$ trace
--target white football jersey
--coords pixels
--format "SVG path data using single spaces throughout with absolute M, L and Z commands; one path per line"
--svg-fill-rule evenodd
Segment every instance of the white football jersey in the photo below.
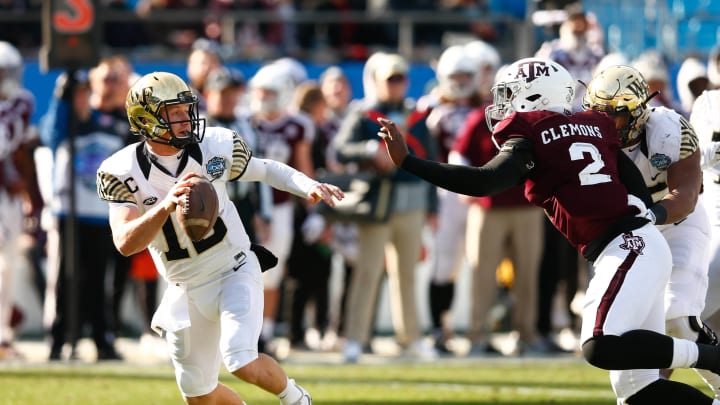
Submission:
M 235 267 L 244 260 L 244 252 L 250 248 L 250 241 L 235 207 L 228 196 L 226 182 L 239 178 L 244 172 L 252 155 L 251 150 L 236 132 L 220 127 L 207 127 L 202 143 L 189 145 L 184 153 L 176 177 L 150 161 L 144 142 L 133 144 L 117 152 L 103 162 L 98 170 L 98 193 L 101 199 L 114 203 L 134 204 L 142 214 L 151 209 L 165 197 L 178 178 L 190 172 L 197 173 L 212 181 L 218 196 L 219 204 L 219 214 L 213 230 L 202 240 L 194 242 L 183 232 L 174 212 L 148 247 L 160 274 L 171 283 L 196 282 L 212 278 Z
M 698 149 L 698 139 L 694 131 L 686 119 L 674 111 L 663 107 L 656 107 L 651 109 L 649 119 L 645 127 L 645 139 L 637 144 L 623 149 L 627 156 L 631 158 L 640 171 L 651 194 L 654 202 L 660 201 L 668 192 L 667 183 L 667 170 L 672 163 L 688 156 Z

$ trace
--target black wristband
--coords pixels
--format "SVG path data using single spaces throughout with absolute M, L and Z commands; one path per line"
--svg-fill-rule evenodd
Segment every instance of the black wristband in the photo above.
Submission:
M 651 207 L 649 211 L 652 211 L 655 216 L 655 224 L 657 225 L 661 225 L 666 223 L 667 217 L 667 212 L 664 206 L 658 203 L 657 203 Z

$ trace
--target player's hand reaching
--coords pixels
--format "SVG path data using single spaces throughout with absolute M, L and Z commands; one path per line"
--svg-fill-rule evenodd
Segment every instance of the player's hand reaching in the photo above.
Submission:
M 393 122 L 384 118 L 377 118 L 378 122 L 382 125 L 382 127 L 378 134 L 385 142 L 387 151 L 394 164 L 399 167 L 402 163 L 409 153 L 407 145 L 403 135 Z
M 313 203 L 317 203 L 323 201 L 331 207 L 335 207 L 335 202 L 333 197 L 339 201 L 343 199 L 344 195 L 343 191 L 336 186 L 331 184 L 325 183 L 316 183 L 311 189 L 309 193 L 307 198 L 308 202 Z

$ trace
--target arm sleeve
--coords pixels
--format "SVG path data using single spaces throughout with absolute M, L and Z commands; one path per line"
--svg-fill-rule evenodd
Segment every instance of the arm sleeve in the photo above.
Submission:
M 534 166 L 530 141 L 523 138 L 512 138 L 504 144 L 498 155 L 481 167 L 475 167 L 447 164 L 422 159 L 409 155 L 403 162 L 401 168 L 435 185 L 457 193 L 473 196 L 486 196 L 498 193 L 519 184 L 523 181 Z
M 244 172 L 239 179 L 243 181 L 262 181 L 279 190 L 285 191 L 304 198 L 307 197 L 310 190 L 317 182 L 299 171 L 283 163 L 268 159 L 262 159 L 253 157 L 249 159 Z
M 629 193 L 634 195 L 639 198 L 645 203 L 646 207 L 650 207 L 654 205 L 652 198 L 643 178 L 642 175 L 633 162 L 622 150 L 618 150 L 617 156 L 619 179 L 625 186 Z
M 258 197 L 258 207 L 259 215 L 265 220 L 269 222 L 272 218 L 273 198 L 272 189 L 265 183 L 259 182 L 257 183 Z
M 230 179 L 235 180 L 242 176 L 252 156 L 252 151 L 245 141 L 243 139 L 237 132 L 233 131 L 232 136 L 233 140 L 232 164 L 230 174 Z

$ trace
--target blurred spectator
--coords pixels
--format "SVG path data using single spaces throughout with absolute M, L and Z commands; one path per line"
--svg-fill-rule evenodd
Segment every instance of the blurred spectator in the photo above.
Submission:
M 429 114 L 425 123 L 437 146 L 438 153 L 437 160 L 445 163 L 449 162 L 449 154 L 461 128 L 471 110 L 480 106 L 481 102 L 478 83 L 480 74 L 479 65 L 480 58 L 469 56 L 464 45 L 455 45 L 445 49 L 438 60 L 436 71 L 437 85 L 426 98 L 434 99 L 425 103 Z M 455 279 L 465 258 L 464 242 L 467 213 L 467 199 L 461 199 L 459 195 L 438 188 L 438 208 L 437 229 L 433 236 L 433 269 L 429 287 L 430 309 L 435 347 L 441 354 L 450 352 L 447 342 L 452 335 L 448 317 L 455 291 Z
M 23 253 L 20 249 L 20 238 L 25 225 L 23 221 L 25 216 L 34 223 L 33 228 L 29 230 L 34 236 L 38 236 L 35 230 L 39 224 L 39 215 L 42 208 L 42 203 L 32 158 L 32 145 L 36 144 L 35 132 L 31 130 L 30 122 L 35 102 L 33 95 L 23 86 L 22 79 L 24 64 L 22 57 L 15 46 L 5 41 L 0 41 L 0 199 L 0 360 L 21 357 L 13 345 L 14 331 L 17 322 L 13 322 L 13 279 Z M 15 309 L 16 316 L 21 314 Z
M 593 69 L 593 76 L 598 73 L 602 71 L 608 67 L 616 65 L 629 65 L 630 63 L 626 55 L 621 52 L 612 52 L 607 54 L 597 63 Z
M 653 50 L 644 52 L 631 62 L 631 66 L 638 70 L 643 76 L 649 87 L 649 92 L 651 96 L 649 103 L 650 107 L 663 106 L 678 111 L 682 110 L 681 105 L 677 102 L 673 96 L 669 74 L 667 65 L 662 54 L 656 51 Z
M 145 25 L 148 38 L 145 42 L 147 43 L 162 44 L 168 47 L 181 50 L 190 49 L 194 41 L 202 36 L 204 28 L 202 20 L 200 17 L 195 21 L 185 23 L 176 21 L 164 22 L 158 21 Z M 136 6 L 137 11 L 141 16 L 150 14 L 154 11 L 159 10 L 196 10 L 201 11 L 205 9 L 206 5 L 206 0 L 139 0 Z
M 257 149 L 254 150 L 259 157 L 271 159 L 284 163 L 312 177 L 313 173 L 311 150 L 314 132 L 313 123 L 307 118 L 291 113 L 287 109 L 295 89 L 293 78 L 280 66 L 269 64 L 259 69 L 250 81 L 249 109 L 251 115 L 246 118 L 251 124 L 257 138 Z M 269 235 L 259 241 L 278 257 L 279 261 L 277 266 L 263 273 L 265 287 L 264 294 L 265 303 L 263 324 L 260 340 L 260 349 L 272 353 L 274 349 L 270 344 L 275 335 L 275 322 L 279 313 L 281 284 L 285 275 L 287 259 L 291 249 L 293 234 L 293 202 L 289 193 L 272 189 L 273 198 L 272 219 Z
M 186 73 L 191 90 L 200 97 L 203 97 L 205 82 L 210 72 L 221 67 L 222 63 L 221 53 L 219 45 L 215 42 L 204 39 L 195 40 L 187 59 L 187 64 Z M 202 111 L 204 108 L 204 99 L 201 98 L 200 106 Z
M 710 87 L 714 89 L 720 88 L 720 44 L 711 48 L 708 57 L 707 66 L 707 70 L 708 78 L 710 82 Z
M 406 101 L 409 67 L 404 58 L 395 54 L 378 53 L 369 58 L 363 73 L 366 97 L 363 108 L 353 112 L 344 121 L 334 141 L 339 161 L 344 164 L 354 162 L 359 168 L 381 180 L 376 187 L 389 187 L 389 199 L 386 206 L 378 207 L 389 215 L 386 220 L 369 219 L 365 222 L 358 222 L 358 261 L 353 272 L 345 315 L 347 340 L 343 350 L 344 359 L 349 362 L 357 361 L 365 345 L 369 343 L 374 311 L 384 267 L 387 268 L 393 324 L 397 341 L 410 355 L 426 359 L 434 358 L 437 354 L 434 349 L 423 344 L 415 297 L 415 269 L 420 257 L 422 241 L 421 236 L 428 214 L 436 210 L 436 192 L 432 187 L 413 176 L 396 170 L 377 137 L 379 127 L 376 118 L 386 117 L 403 126 L 407 137 L 412 136 L 413 153 L 434 159 L 435 155 L 425 123 L 425 115 L 416 113 Z
M 283 57 L 271 63 L 281 73 L 286 75 L 291 78 L 294 86 L 297 86 L 309 79 L 306 68 L 299 60 L 289 57 Z
M 344 18 L 344 14 L 365 9 L 363 0 L 321 0 L 312 5 L 310 10 L 324 13 L 333 12 L 340 13 L 336 22 L 327 22 L 301 25 L 298 30 L 300 45 L 304 48 L 309 49 L 316 48 L 323 52 L 329 47 L 342 53 L 346 57 L 353 59 L 359 59 L 366 56 L 365 46 L 361 45 L 364 41 L 358 34 L 361 29 L 362 24 L 358 24 L 348 18 Z
M 43 142 L 52 149 L 54 158 L 52 208 L 58 222 L 54 229 L 58 236 L 53 239 L 57 245 L 49 248 L 50 252 L 60 256 L 50 261 L 55 267 L 49 268 L 48 287 L 50 294 L 46 300 L 46 322 L 50 324 L 50 360 L 60 360 L 64 344 L 68 341 L 71 345 L 70 358 L 76 357 L 75 347 L 86 323 L 91 326 L 98 360 L 121 359 L 114 346 L 114 329 L 119 329 L 119 316 L 117 312 L 130 264 L 127 258 L 117 259 L 119 255 L 113 246 L 109 224 L 107 206 L 98 200 L 95 181 L 97 167 L 101 161 L 130 142 L 127 117 L 123 114 L 120 94 L 126 94 L 130 75 L 127 62 L 123 57 L 110 57 L 103 60 L 86 75 L 80 70 L 69 76 L 65 74 L 58 79 L 53 98 L 42 122 L 41 135 Z M 70 207 L 70 192 L 73 187 L 75 192 L 76 227 L 75 232 L 77 244 L 77 235 L 83 235 L 83 247 L 76 249 L 76 266 L 72 273 L 73 281 L 68 278 L 64 255 L 68 253 L 66 233 L 68 211 Z M 107 313 L 105 279 L 107 269 L 112 267 L 115 271 L 111 307 L 114 314 Z M 78 314 L 70 313 L 70 294 L 74 289 L 66 282 L 74 282 L 81 293 L 79 297 Z M 74 139 L 75 159 L 70 161 L 69 143 Z M 69 321 L 74 315 L 78 330 L 68 330 Z M 74 164 L 75 178 L 70 179 L 70 164 Z M 76 132 L 71 136 L 71 123 Z
M 534 56 L 546 58 L 556 61 L 567 69 L 575 80 L 587 82 L 592 79 L 592 73 L 595 66 L 604 56 L 604 50 L 595 44 L 588 43 L 588 33 L 591 26 L 586 13 L 580 9 L 573 7 L 569 9 L 568 17 L 561 25 L 559 31 L 559 38 L 543 43 Z M 575 99 L 573 105 L 574 111 L 582 111 L 582 96 L 584 89 L 578 82 L 575 94 Z
M 125 107 L 125 98 L 135 75 L 133 67 L 124 56 L 117 55 L 102 59 L 95 68 L 90 69 L 89 76 L 91 93 L 89 103 L 94 115 L 94 119 L 127 144 L 137 141 L 137 138 L 130 136 L 129 127 Z M 121 332 L 122 327 L 121 304 L 128 280 L 131 259 L 120 254 L 117 250 L 113 248 L 111 265 L 112 277 L 112 289 L 109 294 L 108 303 L 110 307 L 109 322 L 109 329 L 114 337 Z
M 132 279 L 137 299 L 138 307 L 141 317 L 141 328 L 140 346 L 145 354 L 154 355 L 160 354 L 166 358 L 165 341 L 152 331 L 151 326 L 152 317 L 158 307 L 157 295 L 158 293 L 158 273 L 148 249 L 146 249 L 141 252 L 131 256 L 130 277 Z
M 330 227 L 325 220 L 314 208 L 299 200 L 295 200 L 293 239 L 292 247 L 288 259 L 288 275 L 293 284 L 290 324 L 290 342 L 293 348 L 306 348 L 306 327 L 315 328 L 321 336 L 327 332 L 329 311 L 329 282 L 332 262 L 331 237 Z M 312 162 L 314 171 L 326 169 L 326 151 L 330 141 L 320 129 L 327 119 L 327 105 L 319 85 L 314 82 L 306 82 L 299 85 L 295 93 L 292 109 L 312 120 L 315 131 L 312 144 Z M 312 303 L 314 318 L 306 321 L 306 308 Z
M 421 24 L 413 24 L 413 39 L 416 46 L 440 46 L 444 29 L 443 25 L 437 24 Z M 439 6 L 437 0 L 416 0 L 411 2 L 400 0 L 387 0 L 392 10 L 401 14 L 408 12 L 422 12 L 431 13 L 439 10 Z
M 139 21 L 107 21 L 102 26 L 104 44 L 116 48 L 131 48 L 148 45 L 145 30 L 146 25 Z M 103 7 L 107 9 L 107 12 L 118 11 L 134 11 L 135 0 L 108 0 Z
M 352 88 L 349 79 L 344 71 L 339 66 L 331 66 L 324 71 L 320 76 L 319 81 L 323 95 L 328 107 L 327 112 L 328 118 L 322 126 L 327 128 L 324 132 L 335 134 L 339 128 L 342 122 L 355 105 L 357 107 L 357 100 L 353 99 Z M 328 153 L 325 160 L 337 163 L 334 153 Z M 332 147 L 331 143 L 328 147 Z
M 322 93 L 327 105 L 326 112 L 327 116 L 320 128 L 319 134 L 327 139 L 328 143 L 325 150 L 325 172 L 330 173 L 341 173 L 346 170 L 337 160 L 333 142 L 343 120 L 358 103 L 353 97 L 349 80 L 342 68 L 335 66 L 331 66 L 322 73 L 319 80 Z M 344 337 L 345 323 L 345 313 L 350 282 L 353 269 L 357 259 L 357 228 L 355 223 L 335 220 L 332 224 L 332 240 L 331 244 L 333 251 L 341 256 L 343 267 L 343 280 L 340 295 L 340 304 L 331 314 L 331 328 L 337 336 Z M 318 171 L 318 176 L 322 173 Z
M 511 328 L 518 332 L 518 345 L 516 352 L 521 354 L 524 350 L 551 351 L 552 346 L 546 347 L 550 341 L 539 340 L 536 328 L 539 267 L 543 249 L 543 210 L 531 205 L 524 197 L 524 186 L 517 186 L 499 194 L 487 197 L 473 198 L 467 213 L 466 240 L 466 251 L 472 274 L 472 304 L 469 337 L 472 343 L 471 354 L 499 353 L 499 349 L 492 345 L 490 339 L 492 329 L 489 322 L 490 311 L 497 298 L 496 270 L 506 256 L 512 263 L 514 277 L 510 291 L 512 300 L 511 309 Z M 473 110 L 458 134 L 453 149 L 454 163 L 480 167 L 497 154 L 497 149 L 492 139 L 492 134 L 486 122 L 485 111 L 484 107 Z
M 485 41 L 475 40 L 464 45 L 466 53 L 469 57 L 474 59 L 477 69 L 477 79 L 478 93 L 482 102 L 492 101 L 492 97 L 490 90 L 493 84 L 497 72 L 501 65 L 501 58 L 496 48 Z
M 256 150 L 257 136 L 247 114 L 241 116 L 238 112 L 243 110 L 242 106 L 246 89 L 246 80 L 240 71 L 225 67 L 221 67 L 210 72 L 207 78 L 205 89 L 207 125 L 212 126 L 220 126 L 234 130 L 241 136 L 252 150 Z M 250 239 L 254 244 L 266 239 L 272 215 L 272 202 L 271 191 L 268 186 L 262 183 L 231 182 L 227 184 L 229 197 L 236 207 Z
M 710 86 L 706 65 L 697 58 L 689 57 L 683 62 L 677 74 L 676 81 L 677 88 L 682 110 L 677 110 L 688 119 L 692 106 L 699 95 Z

